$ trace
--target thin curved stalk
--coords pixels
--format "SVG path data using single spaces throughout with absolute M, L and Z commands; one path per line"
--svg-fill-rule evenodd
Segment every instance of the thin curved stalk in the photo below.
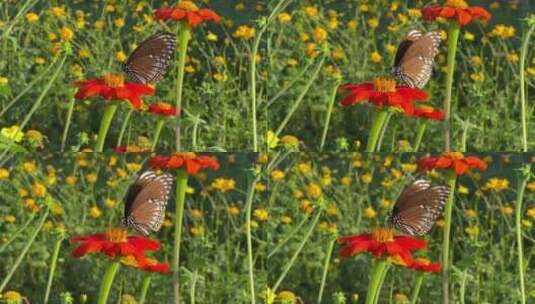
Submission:
M 380 109 L 376 113 L 374 119 L 367 142 L 366 151 L 364 152 L 376 152 L 378 140 L 382 131 L 386 121 L 389 114 L 387 110 Z
M 366 299 L 366 304 L 376 304 L 380 291 L 384 277 L 384 275 L 388 269 L 388 262 L 382 258 L 381 260 L 377 259 L 374 264 L 372 271 L 371 279 L 369 284 Z
M 415 142 L 413 146 L 413 152 L 418 152 L 419 148 L 420 148 L 423 137 L 423 136 L 425 133 L 426 128 L 427 124 L 425 121 L 422 121 L 418 127 L 417 136 Z
M 118 138 L 116 146 L 118 147 L 122 145 L 122 141 L 127 127 L 131 116 L 134 110 L 133 108 L 130 108 L 127 114 L 121 127 L 120 133 Z
M 446 86 L 446 93 L 444 105 L 444 131 L 445 151 L 451 151 L 451 112 L 452 94 L 452 90 L 455 67 L 455 60 L 457 49 L 459 33 L 460 33 L 460 27 L 456 20 L 450 22 L 448 32 L 448 54 L 447 63 Z
M 139 304 L 144 304 L 145 302 L 146 296 L 148 292 L 150 286 L 151 280 L 151 276 L 150 274 L 146 274 L 143 280 L 141 293 L 139 299 Z
M 246 228 L 247 250 L 248 271 L 249 283 L 250 295 L 252 304 L 256 302 L 255 296 L 254 275 L 254 264 L 253 257 L 251 225 L 252 208 L 255 191 L 255 186 L 258 181 L 260 177 L 258 176 L 253 179 L 247 192 L 246 209 Z
M 183 169 L 177 171 L 176 183 L 175 214 L 175 224 L 174 247 L 173 263 L 172 267 L 173 277 L 174 303 L 179 304 L 180 302 L 180 287 L 179 283 L 180 257 L 181 241 L 182 229 L 184 213 L 185 197 L 188 180 L 187 172 Z
M 294 253 L 290 260 L 286 265 L 282 273 L 277 280 L 272 289 L 273 293 L 276 293 L 276 291 L 294 264 L 302 250 L 312 234 L 322 213 L 320 209 L 316 215 L 311 224 L 310 227 L 303 238 L 303 239 Z
M 419 274 L 416 280 L 416 282 L 413 288 L 411 296 L 410 304 L 416 304 L 416 303 L 418 299 L 421 288 L 425 274 L 425 272 L 423 272 Z
M 10 270 L 0 285 L 0 294 L 2 292 L 19 266 L 26 255 L 29 249 L 35 240 L 36 237 L 41 230 L 47 218 L 49 213 L 49 209 L 47 208 L 40 220 L 36 228 L 33 233 L 28 240 L 25 246 L 21 252 Z
M 184 76 L 185 64 L 187 53 L 188 44 L 191 37 L 191 31 L 189 27 L 186 23 L 182 23 L 180 27 L 178 35 L 179 55 L 178 64 L 177 68 L 176 91 L 176 107 L 177 111 L 176 118 L 176 127 L 175 131 L 176 139 L 176 147 L 177 151 L 181 151 L 181 117 L 180 113 L 183 111 L 182 104 L 182 97 Z
M 535 30 L 535 22 L 529 27 L 529 29 L 523 38 L 520 60 L 520 88 L 521 110 L 522 134 L 522 138 L 523 152 L 527 152 L 528 150 L 527 117 L 526 113 L 527 111 L 527 101 L 525 83 L 525 63 L 528 51 L 528 47 L 530 40 L 531 36 Z
M 101 284 L 98 300 L 98 304 L 107 304 L 108 302 L 107 300 L 116 274 L 120 266 L 120 262 L 118 261 L 113 261 L 115 262 L 111 262 L 107 269 Z
M 119 105 L 115 102 L 109 102 L 105 107 L 104 113 L 101 120 L 98 134 L 97 139 L 95 146 L 95 152 L 103 152 L 106 136 L 107 138 L 108 131 L 117 109 Z
M 52 256 L 52 260 L 50 265 L 50 269 L 45 296 L 43 303 L 47 304 L 49 298 L 53 280 L 57 263 L 58 258 L 61 247 L 61 245 L 64 239 L 62 235 L 56 242 Z
M 445 213 L 444 217 L 445 223 L 443 231 L 442 259 L 442 278 L 443 300 L 443 304 L 449 304 L 449 262 L 449 250 L 451 227 L 452 213 L 454 200 L 454 196 L 457 176 L 456 177 L 455 172 L 449 172 L 447 178 L 447 183 L 449 187 L 450 192 L 445 208 Z
M 338 89 L 340 83 L 338 81 L 334 86 L 333 90 L 330 96 L 327 113 L 325 121 L 324 127 L 320 144 L 320 152 L 322 152 L 324 147 L 330 122 L 331 115 L 333 110 L 334 104 L 336 97 Z
M 317 303 L 320 304 L 322 303 L 322 298 L 325 285 L 330 263 L 331 258 L 335 243 L 336 243 L 336 239 L 331 240 L 331 241 L 327 250 L 327 253 L 325 259 L 323 270 L 322 278 L 318 296 Z
M 523 244 L 522 235 L 522 219 L 523 201 L 524 193 L 525 189 L 530 177 L 531 167 L 532 166 L 528 165 L 522 170 L 524 176 L 518 186 L 515 210 L 515 229 L 517 246 L 518 264 L 518 278 L 520 287 L 521 301 L 522 304 L 526 304 L 526 292 L 524 274 L 525 269 L 524 268 Z
M 72 118 L 73 110 L 74 110 L 75 100 L 74 96 L 72 96 L 69 102 L 69 104 L 67 114 L 66 123 L 64 129 L 63 136 L 62 134 L 61 149 L 60 147 L 61 152 L 64 152 L 65 145 L 68 134 L 69 131 Z
M 151 150 L 154 151 L 157 145 L 160 135 L 160 134 L 165 122 L 165 119 L 158 119 L 157 125 L 156 128 L 155 133 L 151 147 Z

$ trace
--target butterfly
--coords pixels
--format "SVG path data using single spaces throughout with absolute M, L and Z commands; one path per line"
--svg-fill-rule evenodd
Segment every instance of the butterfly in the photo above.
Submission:
M 449 196 L 450 192 L 449 187 L 442 185 L 432 185 L 428 180 L 422 179 L 417 179 L 404 188 L 396 202 L 389 220 L 391 224 L 401 231 L 412 236 L 420 236 L 429 232 L 433 226 L 436 220 L 441 213 L 444 205 Z
M 123 225 L 129 227 L 146 236 L 149 234 L 149 230 L 156 232 L 160 230 L 165 216 L 165 211 L 170 192 L 173 184 L 173 177 L 168 173 L 157 175 L 155 171 L 148 170 L 139 175 L 136 180 L 129 188 L 124 200 L 125 201 L 124 214 L 122 221 Z
M 392 71 L 395 77 L 407 85 L 412 88 L 423 88 L 427 83 L 431 77 L 434 60 L 439 51 L 438 48 L 442 39 L 438 31 L 430 32 L 424 34 L 418 30 L 411 30 L 400 44 L 397 51 Z
M 144 84 L 153 83 L 160 81 L 168 69 L 174 49 L 176 45 L 176 39 L 174 35 L 164 32 L 160 32 L 143 41 L 131 54 L 123 66 L 123 70 L 131 81 Z

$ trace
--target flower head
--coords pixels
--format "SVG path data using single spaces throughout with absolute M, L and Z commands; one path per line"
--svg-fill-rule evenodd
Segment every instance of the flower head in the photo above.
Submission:
M 337 241 L 344 246 L 340 251 L 340 255 L 344 257 L 354 256 L 366 251 L 371 253 L 376 257 L 380 257 L 387 256 L 398 260 L 406 265 L 411 265 L 413 261 L 412 256 L 412 252 L 416 250 L 427 248 L 427 243 L 423 240 L 416 239 L 410 236 L 400 235 L 394 235 L 394 230 L 387 228 L 376 228 L 371 233 L 367 233 L 356 235 L 352 235 L 340 237 Z
M 414 109 L 414 112 L 411 116 L 423 118 L 440 121 L 444 120 L 444 113 L 429 106 L 424 105 L 420 105 Z
M 481 7 L 477 6 L 470 7 L 464 0 L 447 0 L 443 6 L 438 5 L 434 5 L 428 6 L 422 9 L 423 19 L 427 21 L 433 21 L 440 17 L 447 19 L 453 19 L 457 21 L 460 26 L 464 26 L 470 23 L 472 20 L 477 19 L 487 21 L 491 19 L 491 15 L 488 11 Z
M 446 152 L 438 156 L 434 156 L 424 157 L 418 160 L 418 166 L 420 171 L 429 171 L 435 169 L 439 169 L 446 170 L 451 169 L 459 176 L 465 174 L 468 170 L 473 169 L 477 169 L 480 171 L 485 171 L 487 167 L 486 162 L 477 157 L 473 156 L 469 156 L 465 157 L 462 152 Z
M 79 236 L 71 238 L 71 243 L 82 243 L 72 251 L 72 256 L 77 257 L 81 257 L 89 254 L 101 252 L 111 258 L 133 256 L 139 261 L 143 261 L 145 258 L 145 251 L 155 251 L 160 248 L 160 244 L 152 239 L 141 236 L 128 236 L 128 232 L 124 229 L 120 228 L 109 228 L 103 233 L 94 234 L 86 236 Z
M 415 112 L 414 101 L 425 101 L 428 97 L 426 93 L 420 89 L 400 86 L 397 86 L 395 80 L 380 77 L 375 79 L 373 83 L 369 82 L 360 84 L 347 84 L 340 87 L 340 91 L 345 95 L 341 103 L 342 106 L 350 106 L 363 101 L 368 101 L 380 108 L 387 106 L 400 109 L 408 115 L 414 115 Z
M 218 23 L 220 20 L 220 16 L 213 11 L 209 9 L 199 9 L 196 4 L 191 1 L 180 1 L 176 6 L 171 8 L 167 7 L 157 9 L 155 12 L 156 19 L 165 21 L 169 20 L 180 21 L 185 20 L 190 27 L 195 27 L 204 22 L 209 21 Z
M 160 263 L 154 259 L 146 257 L 143 259 L 139 260 L 134 257 L 130 255 L 122 258 L 121 261 L 122 264 L 136 268 L 144 271 L 151 272 L 155 272 L 164 273 L 169 271 L 169 264 L 165 263 Z
M 160 103 L 150 104 L 147 112 L 162 116 L 176 116 L 177 110 L 176 108 L 169 104 L 164 102 L 158 102 Z
M 85 99 L 97 95 L 108 101 L 111 100 L 125 100 L 130 102 L 134 108 L 138 109 L 141 108 L 142 104 L 140 97 L 144 95 L 152 95 L 156 92 L 152 87 L 144 84 L 134 83 L 125 83 L 123 75 L 113 74 L 106 74 L 101 78 L 89 80 L 78 81 L 74 84 L 79 88 L 75 96 L 76 99 Z
M 201 170 L 207 168 L 213 170 L 219 170 L 219 164 L 218 160 L 214 157 L 203 155 L 198 155 L 192 152 L 176 152 L 178 153 L 168 156 L 156 156 L 152 157 L 149 161 L 150 166 L 154 169 L 185 169 L 189 175 L 197 174 Z

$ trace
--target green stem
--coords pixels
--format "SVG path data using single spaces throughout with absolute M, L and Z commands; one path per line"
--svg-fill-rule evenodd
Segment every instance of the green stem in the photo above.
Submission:
M 251 225 L 252 208 L 255 191 L 255 186 L 259 179 L 259 175 L 253 179 L 253 180 L 249 186 L 247 194 L 246 209 L 246 228 L 247 250 L 248 271 L 249 281 L 249 287 L 250 291 L 251 303 L 254 304 L 256 299 L 255 298 L 254 272 L 254 264 L 253 257 Z
M 427 123 L 426 121 L 422 121 L 418 127 L 417 136 L 415 142 L 413 146 L 413 152 L 418 152 L 419 149 L 423 138 L 424 133 L 425 134 Z
M 386 110 L 378 110 L 375 115 L 375 117 L 370 132 L 367 143 L 366 152 L 376 152 L 377 145 L 379 137 L 383 128 L 383 126 L 388 116 L 388 111 Z
M 374 263 L 371 279 L 368 288 L 366 299 L 366 304 L 375 304 L 377 299 L 379 298 L 380 288 L 381 290 L 383 280 L 385 275 L 388 268 L 388 262 L 383 259 L 377 259 Z
M 257 109 L 256 86 L 256 57 L 260 43 L 261 39 L 261 33 L 256 36 L 254 41 L 252 50 L 250 56 L 249 54 L 250 60 L 250 86 L 251 108 L 253 140 L 253 152 L 258 152 L 257 126 Z
M 445 207 L 445 221 L 443 233 L 442 260 L 442 278 L 443 300 L 443 304 L 449 304 L 449 254 L 449 250 L 451 227 L 452 213 L 454 200 L 454 196 L 457 176 L 454 171 L 449 171 L 446 178 L 448 185 L 450 189 L 450 193 Z
M 523 144 L 523 152 L 527 152 L 528 150 L 527 120 L 526 116 L 527 108 L 527 101 L 525 83 L 525 63 L 528 51 L 528 47 L 531 36 L 535 30 L 535 22 L 530 27 L 528 31 L 524 36 L 522 45 L 520 63 L 520 87 L 521 109 L 522 132 Z
M 421 287 L 425 274 L 425 272 L 421 272 L 418 276 L 416 280 L 416 282 L 413 288 L 411 296 L 410 304 L 416 304 L 417 300 L 418 300 L 419 294 Z
M 114 278 L 120 266 L 120 262 L 119 261 L 115 261 L 110 263 L 107 269 L 101 284 L 98 300 L 98 304 L 107 304 L 107 300 L 112 286 L 113 284 Z
M 144 278 L 143 280 L 141 293 L 139 299 L 139 304 L 144 304 L 151 282 L 151 275 L 149 274 L 147 274 Z
M 46 291 L 45 293 L 44 304 L 48 303 L 54 275 L 61 246 L 62 243 L 64 239 L 61 235 L 56 242 L 52 256 L 52 261 L 50 267 L 50 271 L 48 279 Z
M 151 146 L 151 150 L 154 151 L 157 145 L 160 135 L 160 134 L 165 122 L 165 119 L 158 119 L 158 120 L 155 133 L 153 140 L 153 142 Z
M 123 138 L 127 127 L 131 116 L 134 110 L 133 108 L 130 108 L 125 118 L 121 127 L 120 133 L 118 138 L 116 146 L 118 147 L 122 145 Z
M 275 294 L 277 290 L 280 285 L 294 264 L 307 241 L 308 241 L 318 222 L 322 214 L 321 209 L 316 215 L 311 224 L 310 227 L 306 233 L 298 247 L 290 260 L 286 265 L 285 268 L 274 285 L 272 289 L 272 290 Z
M 198 275 L 196 270 L 193 274 L 193 277 L 190 290 L 190 302 L 191 304 L 195 304 L 196 300 L 196 287 L 197 279 Z
M 320 146 L 320 152 L 322 152 L 324 147 L 330 122 L 330 120 L 334 105 L 339 85 L 338 81 L 334 86 L 329 101 L 327 113 L 326 117 L 323 131 Z
M 517 247 L 518 261 L 518 277 L 520 285 L 521 301 L 522 304 L 526 304 L 526 295 L 524 275 L 524 259 L 523 254 L 522 231 L 522 215 L 524 191 L 530 176 L 531 166 L 527 165 L 522 171 L 524 176 L 518 186 L 515 211 L 515 227 Z
M 177 111 L 176 118 L 176 147 L 177 151 L 181 151 L 181 118 L 180 114 L 183 110 L 182 109 L 182 96 L 184 75 L 185 65 L 187 54 L 188 43 L 191 37 L 191 31 L 189 27 L 186 23 L 182 23 L 178 34 L 179 56 L 178 60 L 176 86 L 176 107 Z
M 330 242 L 325 259 L 322 278 L 319 292 L 317 302 L 319 304 L 323 303 L 322 302 L 322 298 L 325 285 L 330 263 L 331 258 L 335 243 L 336 243 L 336 239 L 334 239 Z
M 61 149 L 60 147 L 61 152 L 64 152 L 65 145 L 68 134 L 68 132 L 70 128 L 71 121 L 75 103 L 75 99 L 74 96 L 71 96 L 71 99 L 69 103 L 67 114 L 66 123 L 64 129 L 63 136 L 62 134 Z
M 181 239 L 183 219 L 185 201 L 185 197 L 188 180 L 187 172 L 183 169 L 178 170 L 176 180 L 176 192 L 175 223 L 175 229 L 174 252 L 172 269 L 173 273 L 174 304 L 179 304 L 180 302 L 179 273 L 180 265 L 179 266 L 180 259 Z
M 112 121 L 116 111 L 119 105 L 113 101 L 108 103 L 105 107 L 104 113 L 102 118 L 100 124 L 97 140 L 95 147 L 95 152 L 103 152 L 104 145 L 107 134 Z
M 12 267 L 8 274 L 4 278 L 4 279 L 0 285 L 0 295 L 7 284 L 26 255 L 34 241 L 36 237 L 41 230 L 47 218 L 49 213 L 49 209 L 46 209 L 33 233 L 28 240 L 25 246 L 18 256 L 18 257 Z
M 452 92 L 453 81 L 455 66 L 455 60 L 458 42 L 458 39 L 460 31 L 460 27 L 457 21 L 451 21 L 449 25 L 448 32 L 448 53 L 447 64 L 446 87 L 446 94 L 444 104 L 444 129 L 445 151 L 451 151 L 451 114 Z
M 309 79 L 301 93 L 296 100 L 279 126 L 276 131 L 275 134 L 276 137 L 280 137 L 279 136 L 291 118 L 300 105 L 307 93 L 310 88 L 320 72 L 326 58 L 324 54 L 313 72 L 310 76 Z

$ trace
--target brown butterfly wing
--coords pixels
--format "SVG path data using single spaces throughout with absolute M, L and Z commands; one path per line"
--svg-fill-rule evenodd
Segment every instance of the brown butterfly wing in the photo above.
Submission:
M 160 32 L 143 41 L 132 53 L 125 64 L 123 68 L 130 80 L 143 84 L 157 82 L 162 78 L 170 64 L 172 55 L 176 45 L 176 37 L 170 33 Z
M 415 30 L 413 30 L 408 33 L 404 39 L 400 44 L 397 50 L 394 63 L 394 68 L 399 67 L 401 61 L 404 57 L 407 51 L 415 41 L 419 39 L 422 35 L 421 31 Z
M 125 208 L 125 215 L 123 221 L 126 225 L 134 229 L 143 234 L 147 235 L 149 230 L 155 231 L 159 231 L 163 222 L 165 214 L 165 210 L 173 182 L 172 176 L 167 173 L 159 175 L 152 171 L 147 171 L 140 175 L 127 194 Z M 133 196 L 133 200 L 129 201 Z
M 448 187 L 442 185 L 432 186 L 428 181 L 422 180 L 417 180 L 407 187 L 406 187 L 396 202 L 390 220 L 393 225 L 401 231 L 413 236 L 420 236 L 429 232 L 432 228 L 436 220 L 441 213 L 450 192 Z

